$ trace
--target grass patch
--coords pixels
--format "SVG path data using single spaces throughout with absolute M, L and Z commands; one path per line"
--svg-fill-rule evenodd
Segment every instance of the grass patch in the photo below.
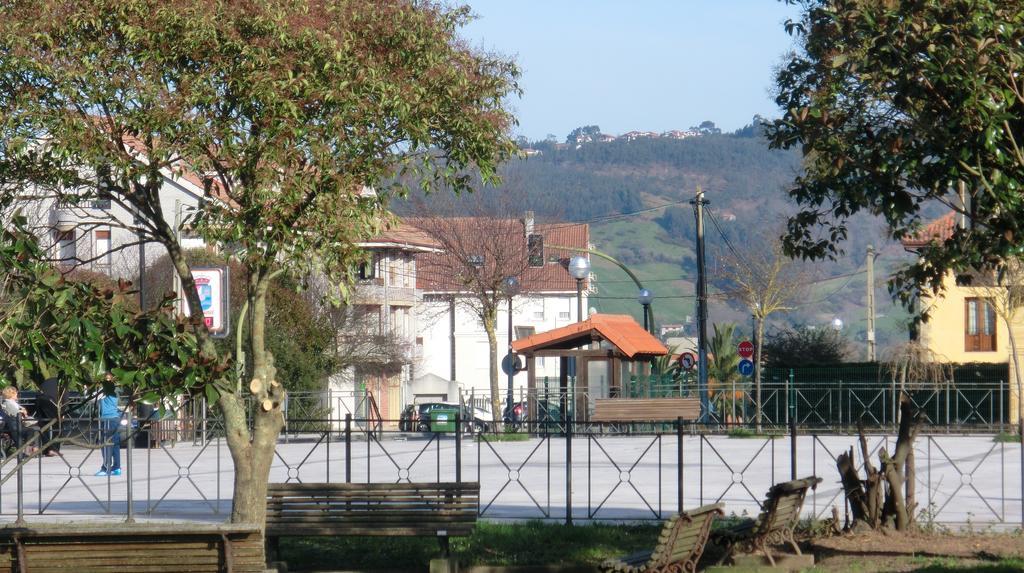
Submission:
M 1012 558 L 1006 558 L 991 563 L 979 564 L 964 563 L 954 558 L 930 558 L 919 568 L 912 570 L 918 573 L 942 573 L 965 572 L 996 573 L 1018 573 L 1024 569 L 1024 560 Z
M 743 427 L 736 427 L 728 430 L 726 434 L 729 438 L 746 439 L 760 438 L 765 440 L 765 438 L 776 439 L 784 437 L 786 433 L 780 430 L 773 430 L 763 431 L 759 433 L 752 429 Z
M 478 440 L 484 438 L 489 442 L 517 442 L 530 440 L 531 436 L 530 434 L 523 432 L 505 432 L 503 433 L 483 434 L 477 437 Z
M 504 524 L 480 521 L 470 537 L 451 539 L 451 546 L 461 565 L 525 566 L 542 565 L 596 565 L 605 559 L 654 548 L 661 525 L 614 525 L 600 524 L 571 527 L 534 521 Z M 290 570 L 300 571 L 321 568 L 327 564 L 345 564 L 346 568 L 404 570 L 421 570 L 426 568 L 430 559 L 440 555 L 438 543 L 431 538 L 379 537 L 340 537 L 336 538 L 282 538 L 280 542 L 281 558 L 287 562 Z
M 1018 433 L 1014 432 L 999 432 L 993 437 L 993 441 L 999 443 L 1020 443 L 1020 437 Z

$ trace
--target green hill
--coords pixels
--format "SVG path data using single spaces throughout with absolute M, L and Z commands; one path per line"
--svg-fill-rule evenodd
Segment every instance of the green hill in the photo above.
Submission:
M 534 210 L 539 220 L 564 220 L 590 223 L 593 246 L 627 265 L 656 296 L 654 314 L 658 324 L 685 323 L 694 315 L 694 284 L 696 275 L 694 214 L 689 202 L 700 185 L 710 203 L 706 225 L 708 266 L 714 293 L 717 257 L 729 248 L 725 239 L 739 251 L 762 248 L 765 234 L 774 235 L 782 231 L 786 216 L 794 210 L 785 190 L 801 168 L 797 153 L 770 150 L 752 127 L 733 134 L 712 134 L 682 139 L 658 138 L 565 144 L 548 141 L 522 144 L 532 155 L 508 163 L 504 169 L 504 187 L 484 193 L 496 211 L 501 204 L 506 213 Z M 865 340 L 866 315 L 865 254 L 867 244 L 874 244 L 880 255 L 875 264 L 879 346 L 905 340 L 906 312 L 890 301 L 883 286 L 888 270 L 909 256 L 897 245 L 888 240 L 880 223 L 865 217 L 845 245 L 847 254 L 835 261 L 813 263 L 810 269 L 814 278 L 807 301 L 797 311 L 773 319 L 769 327 L 791 323 L 826 324 L 836 315 L 844 320 L 848 336 L 856 342 Z M 629 313 L 640 319 L 643 312 L 636 301 L 637 289 L 628 276 L 612 263 L 594 258 L 597 291 L 591 298 L 591 306 L 602 312 Z M 749 313 L 727 300 L 715 300 L 710 309 L 710 322 L 737 322 L 744 333 L 750 329 Z M 407 201 L 396 206 L 399 214 L 413 210 Z

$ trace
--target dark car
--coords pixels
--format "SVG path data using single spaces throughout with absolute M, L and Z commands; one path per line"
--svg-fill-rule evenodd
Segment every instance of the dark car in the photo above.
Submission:
M 410 405 L 405 408 L 400 416 L 399 423 L 399 430 L 409 432 L 414 431 L 427 432 L 434 431 L 431 425 L 431 413 L 447 411 L 452 415 L 459 413 L 462 420 L 467 421 L 472 420 L 473 425 L 472 429 L 477 432 L 489 430 L 491 421 L 487 412 L 476 408 L 443 402 L 430 402 Z
M 512 428 L 516 428 L 529 417 L 529 410 L 528 401 L 520 401 L 512 404 L 511 408 L 506 407 L 503 414 L 503 422 Z M 562 422 L 561 407 L 556 403 L 543 400 L 538 400 L 539 415 L 537 421 L 542 422 Z

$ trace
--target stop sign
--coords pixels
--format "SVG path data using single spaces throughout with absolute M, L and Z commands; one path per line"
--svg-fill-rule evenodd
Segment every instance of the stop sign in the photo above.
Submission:
M 752 358 L 754 351 L 754 347 L 751 341 L 743 341 L 738 344 L 738 351 L 739 355 L 743 358 Z

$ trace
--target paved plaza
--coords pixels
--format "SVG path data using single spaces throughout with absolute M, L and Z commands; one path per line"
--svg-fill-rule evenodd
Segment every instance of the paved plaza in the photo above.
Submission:
M 685 436 L 682 446 L 683 468 L 681 484 L 678 469 L 679 443 L 675 435 L 573 437 L 571 477 L 566 474 L 567 443 L 563 435 L 520 442 L 494 442 L 463 437 L 459 456 L 453 436 L 432 437 L 414 434 L 397 434 L 351 442 L 351 459 L 346 463 L 346 444 L 337 435 L 291 436 L 280 442 L 270 481 L 345 481 L 347 468 L 352 482 L 455 481 L 457 461 L 461 461 L 461 480 L 481 482 L 481 519 L 565 519 L 568 479 L 574 520 L 662 519 L 676 510 L 681 486 L 685 508 L 723 500 L 729 513 L 756 514 L 758 501 L 773 483 L 790 479 L 790 439 L 732 439 L 722 436 Z M 232 465 L 226 442 L 214 438 L 204 443 L 166 443 L 161 448 L 131 450 L 121 450 L 125 475 L 110 478 L 93 476 L 100 465 L 98 450 L 66 446 L 62 457 L 30 459 L 21 472 L 22 510 L 27 521 L 99 519 L 168 519 L 225 520 L 230 512 Z M 957 526 L 967 524 L 1004 529 L 1022 525 L 1020 446 L 994 442 L 991 436 L 949 436 L 919 437 L 916 450 L 918 504 L 935 522 Z M 828 518 L 835 504 L 844 515 L 834 458 L 857 442 L 854 436 L 799 436 L 797 447 L 797 476 L 818 475 L 825 481 L 808 497 L 805 515 Z M 18 476 L 6 465 L 0 495 L 0 518 L 13 521 L 18 513 Z M 876 465 L 878 447 L 895 445 L 893 439 L 877 435 L 868 439 Z

